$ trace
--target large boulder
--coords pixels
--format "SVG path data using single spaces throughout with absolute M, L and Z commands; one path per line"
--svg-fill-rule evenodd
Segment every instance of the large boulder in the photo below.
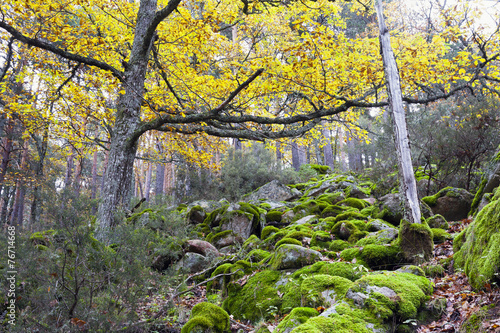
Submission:
M 435 195 L 422 198 L 422 201 L 426 203 L 431 209 L 433 214 L 440 214 L 448 221 L 458 221 L 467 218 L 469 213 L 474 196 L 469 192 L 464 189 L 448 187 L 441 190 L 437 193 Z
M 262 199 L 278 201 L 285 201 L 290 200 L 296 197 L 296 193 L 294 193 L 286 186 L 282 184 L 277 180 L 273 180 L 247 195 L 243 199 L 246 201 L 258 200 Z
M 245 203 L 240 203 L 236 204 L 231 204 L 222 215 L 219 224 L 222 231 L 231 230 L 245 239 L 249 238 L 253 234 L 259 235 L 262 229 L 260 212 L 256 206 Z
M 500 186 L 496 191 L 492 201 L 480 211 L 473 222 L 454 239 L 454 264 L 456 268 L 463 268 L 469 279 L 470 284 L 475 288 L 480 289 L 485 287 L 493 282 L 500 282 Z

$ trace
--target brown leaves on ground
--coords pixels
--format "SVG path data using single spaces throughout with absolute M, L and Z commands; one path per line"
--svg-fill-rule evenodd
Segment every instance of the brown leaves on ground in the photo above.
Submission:
M 455 272 L 451 268 L 444 276 L 440 277 L 430 278 L 434 285 L 434 292 L 431 299 L 443 298 L 447 300 L 446 309 L 442 316 L 438 321 L 434 321 L 427 325 L 419 326 L 418 333 L 439 332 L 451 333 L 456 332 L 466 332 L 461 330 L 462 325 L 472 314 L 476 313 L 485 306 L 489 305 L 493 306 L 484 315 L 481 319 L 479 330 L 473 332 L 482 332 L 486 333 L 493 332 L 497 333 L 500 332 L 500 289 L 491 285 L 485 286 L 485 290 L 481 291 L 474 291 L 468 282 L 467 276 L 461 272 Z M 435 257 L 431 260 L 430 264 L 437 264 L 442 259 L 447 259 L 453 255 L 453 248 L 452 241 L 446 241 L 446 242 L 435 246 Z M 452 224 L 448 232 L 454 233 L 462 230 L 471 222 L 471 218 L 458 222 Z

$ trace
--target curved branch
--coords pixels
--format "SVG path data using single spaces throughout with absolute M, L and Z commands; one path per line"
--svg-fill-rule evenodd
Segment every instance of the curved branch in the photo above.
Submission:
M 121 81 L 123 80 L 123 73 L 112 66 L 106 63 L 97 60 L 93 58 L 81 56 L 64 50 L 55 46 L 51 43 L 35 38 L 31 38 L 24 35 L 13 27 L 3 21 L 0 21 L 0 27 L 6 31 L 15 39 L 25 44 L 39 48 L 53 53 L 62 57 L 63 58 L 88 65 L 90 66 L 99 68 L 103 70 L 111 72 L 113 75 Z

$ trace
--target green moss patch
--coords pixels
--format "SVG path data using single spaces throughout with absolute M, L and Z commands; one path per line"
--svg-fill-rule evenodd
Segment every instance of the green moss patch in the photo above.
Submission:
M 279 333 L 287 332 L 292 329 L 306 322 L 309 318 L 318 316 L 319 312 L 315 309 L 307 307 L 297 307 L 292 310 L 289 315 L 286 316 L 279 324 L 276 329 L 276 332 Z
M 487 284 L 493 282 L 499 282 L 500 264 L 500 186 L 496 191 L 494 200 L 483 208 L 478 214 L 473 223 L 464 231 L 455 238 L 454 250 L 456 251 L 454 257 L 456 268 L 463 268 L 469 279 L 469 281 L 474 288 L 479 289 L 483 288 Z
M 193 307 L 190 320 L 182 327 L 181 333 L 187 333 L 208 332 L 219 333 L 230 332 L 230 322 L 228 313 L 221 308 L 214 304 L 206 302 L 202 302 L 197 304 Z

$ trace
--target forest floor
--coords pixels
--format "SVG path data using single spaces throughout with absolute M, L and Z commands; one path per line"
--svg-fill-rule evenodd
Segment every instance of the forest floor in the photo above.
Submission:
M 434 286 L 434 292 L 430 299 L 446 298 L 447 306 L 440 319 L 427 324 L 418 326 L 417 333 L 439 332 L 450 333 L 458 332 L 463 333 L 467 331 L 461 329 L 465 321 L 473 314 L 485 306 L 490 306 L 487 311 L 482 311 L 477 318 L 475 330 L 467 332 L 481 333 L 500 333 L 500 285 L 487 285 L 483 291 L 474 291 L 470 285 L 467 276 L 462 272 L 455 271 L 451 268 L 446 271 L 443 276 L 429 278 Z M 177 299 L 175 319 L 161 328 L 159 332 L 175 333 L 180 332 L 181 327 L 188 319 L 189 314 L 193 306 L 201 302 L 211 301 L 215 302 L 213 298 L 207 300 L 206 289 L 203 285 L 193 289 L 188 293 Z M 436 265 L 443 259 L 447 259 L 453 255 L 453 244 L 451 239 L 443 243 L 435 245 L 434 258 L 427 264 Z M 165 296 L 152 296 L 144 305 L 141 317 L 153 316 L 157 309 L 165 303 Z M 249 324 L 231 319 L 231 332 L 254 332 L 257 328 Z M 458 233 L 470 223 L 473 219 L 468 219 L 458 222 L 450 223 L 449 233 Z M 276 317 L 275 321 L 261 324 L 266 326 L 272 331 L 283 317 Z

